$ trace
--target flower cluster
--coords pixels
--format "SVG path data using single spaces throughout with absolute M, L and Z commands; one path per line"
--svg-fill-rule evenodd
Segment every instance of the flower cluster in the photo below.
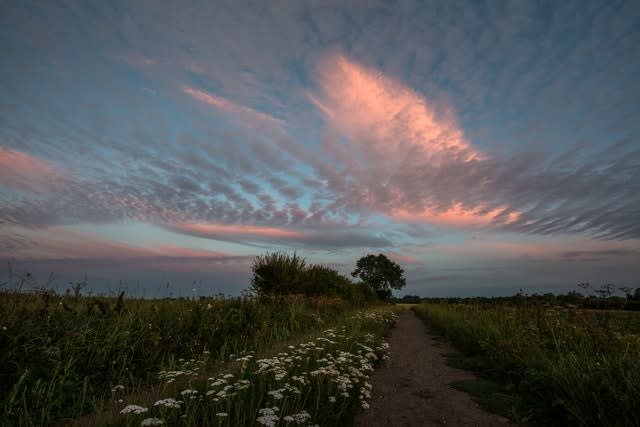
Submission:
M 345 326 L 327 329 L 317 338 L 295 345 L 290 345 L 283 351 L 272 357 L 256 358 L 252 352 L 233 357 L 234 373 L 224 372 L 201 381 L 205 384 L 205 389 L 196 386 L 200 381 L 190 381 L 190 386 L 179 392 L 182 400 L 167 398 L 157 401 L 150 410 L 159 410 L 164 419 L 157 418 L 158 422 L 175 423 L 180 416 L 188 418 L 194 416 L 207 418 L 202 422 L 214 425 L 243 425 L 255 423 L 263 426 L 333 424 L 338 423 L 337 414 L 353 413 L 357 410 L 368 409 L 372 386 L 367 380 L 376 363 L 386 358 L 387 345 L 381 339 L 397 316 L 390 310 L 359 313 L 351 317 Z M 161 378 L 170 383 L 181 377 L 196 379 L 199 366 L 190 361 L 189 368 L 178 371 L 162 371 Z M 140 414 L 148 410 L 137 406 L 139 413 L 132 409 L 122 413 Z M 148 418 L 143 421 L 153 426 L 157 419 Z M 167 412 L 166 407 L 176 412 Z

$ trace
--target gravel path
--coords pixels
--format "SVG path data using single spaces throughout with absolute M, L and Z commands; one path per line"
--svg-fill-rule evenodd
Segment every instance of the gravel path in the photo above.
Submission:
M 504 426 L 508 424 L 508 419 L 488 413 L 482 409 L 466 394 L 451 387 L 450 383 L 455 381 L 475 378 L 472 373 L 447 366 L 443 354 L 454 351 L 450 345 L 431 338 L 421 320 L 416 317 L 412 310 L 405 310 L 400 316 L 387 341 L 390 345 L 389 360 L 373 373 L 370 381 L 373 386 L 370 408 L 357 415 L 354 423 L 356 427 L 395 426 L 411 427 L 442 426 Z

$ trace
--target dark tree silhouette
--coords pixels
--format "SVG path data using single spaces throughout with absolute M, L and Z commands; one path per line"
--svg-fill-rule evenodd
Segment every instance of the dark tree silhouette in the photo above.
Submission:
M 374 255 L 370 254 L 361 258 L 357 262 L 356 269 L 350 274 L 354 277 L 358 277 L 363 282 L 369 285 L 376 293 L 380 299 L 387 300 L 391 298 L 393 289 L 399 290 L 405 286 L 404 270 L 396 263 L 392 261 L 382 254 Z

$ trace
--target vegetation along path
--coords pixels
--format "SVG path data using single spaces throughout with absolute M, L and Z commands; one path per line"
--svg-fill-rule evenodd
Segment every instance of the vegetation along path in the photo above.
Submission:
M 447 366 L 443 354 L 454 351 L 449 345 L 431 338 L 421 320 L 417 318 L 412 310 L 405 310 L 401 314 L 388 339 L 390 353 L 387 362 L 373 373 L 370 381 L 374 387 L 369 409 L 361 413 L 356 417 L 354 425 L 358 427 L 391 426 L 503 426 L 509 423 L 507 419 L 485 412 L 465 393 L 457 390 L 450 386 L 451 382 L 475 378 L 474 374 Z

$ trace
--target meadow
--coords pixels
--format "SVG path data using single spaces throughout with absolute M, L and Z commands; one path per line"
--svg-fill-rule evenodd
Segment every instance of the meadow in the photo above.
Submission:
M 544 425 L 561 425 L 640 426 L 640 326 L 640 315 L 636 312 L 608 310 L 590 310 L 541 304 L 528 304 L 524 301 L 520 304 L 501 304 L 497 303 L 471 304 L 425 303 L 414 307 L 416 314 L 423 319 L 432 330 L 451 340 L 465 355 L 456 362 L 480 372 L 484 377 L 498 380 L 503 386 L 496 392 L 519 395 L 519 404 L 511 406 L 509 416 L 516 421 Z
M 255 297 L 147 300 L 118 297 L 90 297 L 69 293 L 61 295 L 40 288 L 36 293 L 5 292 L 0 295 L 0 400 L 3 413 L 1 425 L 61 425 L 73 422 L 101 424 L 100 418 L 86 418 L 87 414 L 109 413 L 109 425 L 149 425 L 180 420 L 183 425 L 202 425 L 203 420 L 220 425 L 251 425 L 264 415 L 263 421 L 289 417 L 311 421 L 325 416 L 327 404 L 337 405 L 339 417 L 352 417 L 353 408 L 366 404 L 364 380 L 373 363 L 382 357 L 381 339 L 393 318 L 392 312 L 370 308 L 332 296 L 286 295 L 265 300 Z M 286 342 L 292 347 L 268 359 L 258 360 L 257 355 L 265 354 Z M 129 396 L 149 398 L 164 393 L 159 402 L 127 401 Z

